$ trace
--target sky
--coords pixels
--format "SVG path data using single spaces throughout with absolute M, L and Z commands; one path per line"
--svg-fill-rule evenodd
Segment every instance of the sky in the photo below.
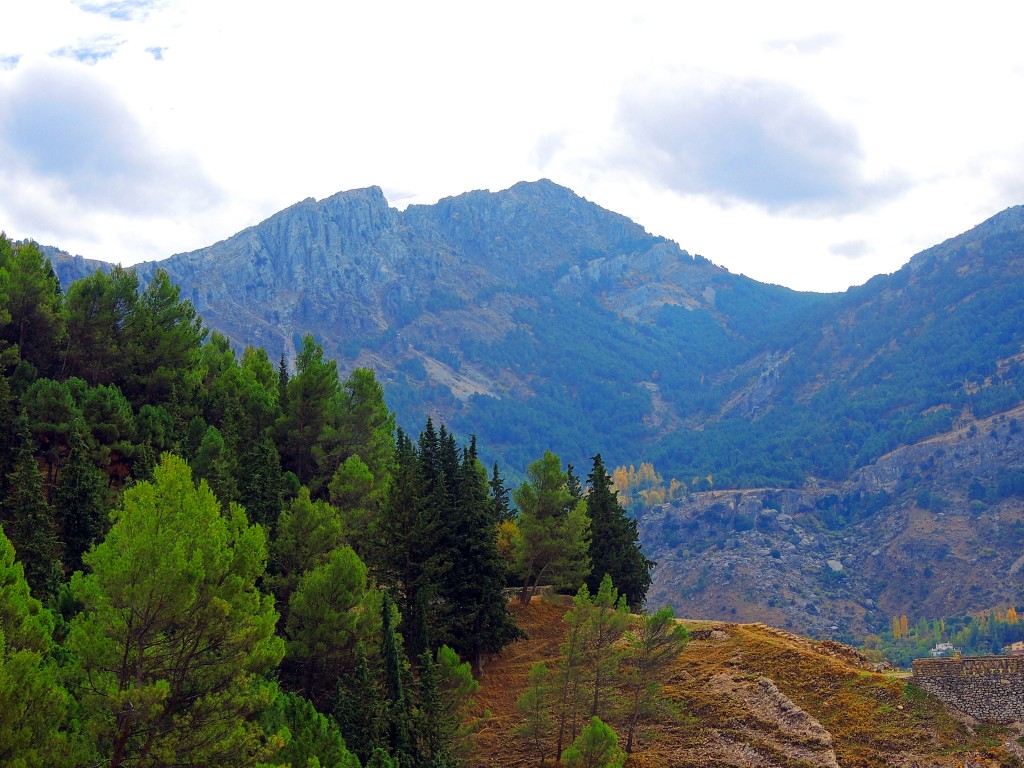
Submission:
M 1024 201 L 1024 4 L 1017 2 L 643 2 L 447 2 L 338 2 L 239 0 L 6 0 L 0 12 L 0 230 L 79 254 L 126 265 L 207 246 L 304 199 L 377 184 L 396 209 L 478 189 L 502 190 L 519 181 L 549 179 L 736 273 L 800 290 L 839 291 L 897 269 L 913 255 Z

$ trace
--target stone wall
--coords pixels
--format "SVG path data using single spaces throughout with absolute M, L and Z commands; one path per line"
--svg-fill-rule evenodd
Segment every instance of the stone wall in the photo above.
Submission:
M 988 657 L 920 659 L 913 661 L 913 683 L 936 696 L 946 705 L 981 720 L 1001 723 L 1024 722 L 1024 657 L 997 656 Z

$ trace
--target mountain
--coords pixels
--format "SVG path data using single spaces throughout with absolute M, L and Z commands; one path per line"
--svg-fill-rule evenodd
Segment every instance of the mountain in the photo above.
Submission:
M 638 510 L 647 552 L 659 562 L 652 599 L 672 602 L 691 616 L 764 620 L 820 635 L 846 636 L 885 626 L 893 614 L 931 618 L 1020 600 L 1024 481 L 1017 409 L 1024 401 L 1024 207 L 1010 208 L 974 229 L 914 256 L 902 269 L 840 294 L 804 294 L 735 275 L 544 179 L 495 193 L 478 191 L 399 211 L 389 207 L 380 189 L 369 188 L 301 202 L 211 247 L 136 267 L 142 279 L 164 268 L 211 326 L 238 346 L 254 343 L 291 358 L 302 334 L 310 331 L 343 369 L 372 364 L 402 425 L 417 431 L 428 411 L 461 435 L 477 434 L 481 446 L 513 477 L 549 447 L 583 473 L 598 450 L 609 467 L 651 461 L 672 484 L 667 505 Z M 96 265 L 50 252 L 64 285 Z
M 702 402 L 716 403 L 742 389 L 756 371 L 704 386 L 738 364 L 759 364 L 772 336 L 821 299 L 734 275 L 545 179 L 496 193 L 475 192 L 399 212 L 389 207 L 379 187 L 343 192 L 321 201 L 305 200 L 213 246 L 135 268 L 144 281 L 158 267 L 166 270 L 210 326 L 237 345 L 256 344 L 292 359 L 301 335 L 309 331 L 344 368 L 371 364 L 384 381 L 391 405 L 410 427 L 419 427 L 427 410 L 464 434 L 475 432 L 503 463 L 521 470 L 548 447 L 582 467 L 596 451 L 604 451 L 609 462 L 633 461 L 645 454 L 646 444 L 691 419 Z M 56 269 L 65 285 L 90 265 L 57 258 Z

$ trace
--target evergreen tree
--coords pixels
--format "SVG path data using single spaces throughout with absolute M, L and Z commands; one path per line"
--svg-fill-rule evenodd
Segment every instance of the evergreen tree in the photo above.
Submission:
M 566 742 L 571 742 L 577 735 L 579 717 L 586 704 L 584 682 L 588 650 L 588 634 L 593 606 L 585 583 L 579 589 L 574 599 L 574 606 L 563 619 L 567 627 L 557 667 L 554 685 L 554 709 L 558 726 L 555 753 L 560 755 Z
M 89 460 L 87 448 L 77 429 L 72 435 L 67 461 L 52 494 L 54 508 L 61 532 L 64 549 L 64 563 L 70 571 L 80 570 L 83 566 L 81 557 L 91 546 L 101 540 L 107 528 L 107 506 L 105 490 L 106 484 L 103 473 Z
M 562 470 L 559 457 L 547 450 L 542 458 L 527 467 L 527 479 L 513 495 L 519 514 L 519 537 L 517 542 L 516 565 L 522 580 L 520 600 L 527 604 L 544 578 L 562 587 L 578 585 L 590 571 L 590 561 L 587 553 L 590 539 L 590 523 L 586 513 L 586 504 L 573 498 L 567 487 L 567 474 Z
M 403 635 L 413 648 L 417 644 L 422 632 L 416 607 L 419 600 L 427 602 L 436 596 L 442 567 L 439 540 L 439 527 L 434 508 L 425 504 L 425 485 L 417 452 L 408 436 L 399 429 L 396 443 L 395 470 L 386 503 L 373 533 L 372 563 L 381 583 L 394 591 L 403 617 Z
M 517 708 L 526 718 L 524 722 L 515 728 L 515 733 L 527 740 L 538 759 L 538 766 L 543 766 L 549 750 L 549 741 L 553 731 L 551 676 L 547 663 L 538 662 L 531 666 L 526 689 L 516 702 Z
M 489 487 L 490 497 L 493 508 L 494 519 L 498 523 L 514 520 L 516 511 L 511 507 L 509 493 L 499 472 L 498 462 L 494 462 Z
M 445 573 L 443 595 L 451 606 L 448 634 L 457 653 L 481 669 L 483 653 L 494 653 L 522 635 L 509 612 L 503 590 L 507 572 L 497 549 L 497 528 L 494 522 L 493 509 L 487 495 L 487 475 L 477 458 L 475 437 L 464 451 L 456 483 L 458 497 L 450 515 L 452 535 L 448 540 L 452 549 L 449 559 L 457 565 Z
M 589 551 L 593 569 L 585 581 L 592 592 L 598 591 L 605 575 L 610 575 L 614 583 L 634 608 L 642 607 L 651 583 L 650 571 L 656 564 L 644 556 L 640 546 L 636 520 L 629 517 L 618 499 L 618 493 L 612 487 L 611 478 L 605 468 L 601 455 L 593 456 L 593 469 L 588 477 L 589 491 L 586 498 L 587 510 L 591 525 L 591 534 Z
M 58 672 L 48 654 L 52 646 L 53 617 L 30 593 L 21 565 L 15 561 L 11 543 L 0 528 L 0 764 L 22 768 L 61 768 L 84 764 L 89 755 L 71 735 L 69 725 L 70 698 L 59 682 Z
M 644 616 L 639 630 L 631 634 L 626 650 L 626 667 L 623 682 L 623 690 L 626 706 L 627 735 L 626 750 L 627 754 L 632 752 L 637 728 L 642 716 L 650 713 L 657 700 L 665 670 L 683 649 L 688 641 L 688 635 L 684 627 L 676 621 L 671 607 L 665 607 L 652 614 Z
M 354 667 L 340 679 L 333 712 L 348 746 L 364 764 L 370 760 L 374 751 L 386 738 L 385 725 L 386 709 L 379 682 L 380 678 L 379 669 L 371 667 L 364 644 L 358 644 L 356 650 Z
M 272 529 L 275 525 L 283 507 L 282 484 L 282 473 L 279 453 L 268 433 L 263 433 L 258 441 L 252 444 L 244 454 L 240 463 L 238 475 L 238 496 L 251 521 Z
M 269 734 L 277 734 L 286 744 L 268 765 L 295 768 L 311 768 L 316 765 L 325 768 L 360 768 L 359 758 L 349 750 L 337 723 L 333 719 L 318 712 L 311 702 L 296 694 L 278 691 L 271 705 L 261 716 L 259 722 L 264 731 Z
M 330 476 L 325 478 L 319 475 L 320 465 L 318 457 L 330 413 L 330 403 L 338 394 L 339 384 L 337 368 L 334 361 L 324 361 L 322 347 L 308 334 L 303 337 L 296 363 L 296 374 L 288 379 L 282 417 L 278 420 L 277 427 L 283 467 L 297 475 L 301 483 L 312 488 L 314 484 L 325 485 Z
M 53 511 L 46 501 L 37 462 L 32 452 L 27 417 L 23 409 L 19 422 L 18 445 L 13 469 L 8 478 L 8 491 L 3 507 L 3 520 L 24 570 L 25 577 L 33 593 L 41 598 L 54 594 L 60 579 L 60 550 Z
M 277 598 L 279 608 L 286 608 L 293 592 L 303 573 L 324 563 L 331 552 L 342 546 L 344 537 L 340 518 L 336 510 L 325 502 L 311 500 L 308 489 L 301 488 L 298 495 L 280 515 L 277 522 L 275 538 L 272 542 L 269 570 L 265 583 Z
M 339 681 L 345 671 L 354 668 L 357 647 L 379 633 L 381 594 L 368 585 L 366 567 L 351 547 L 343 546 L 331 552 L 324 563 L 303 573 L 289 600 L 285 630 L 286 642 L 286 674 L 320 709 L 327 709 L 328 702 L 336 693 Z
M 196 487 L 185 461 L 165 454 L 151 482 L 139 483 L 126 491 L 105 540 L 83 557 L 91 573 L 72 576 L 72 594 L 85 608 L 72 621 L 67 646 L 84 682 L 79 693 L 92 722 L 87 727 L 97 735 L 104 764 L 111 767 L 156 764 L 169 754 L 181 765 L 251 766 L 263 734 L 252 718 L 267 706 L 271 691 L 258 680 L 281 660 L 284 642 L 273 633 L 277 617 L 271 596 L 261 595 L 256 586 L 266 562 L 265 535 L 260 526 L 249 526 L 241 509 L 233 504 L 225 514 L 205 482 Z
M 606 575 L 602 580 L 598 593 L 593 598 L 589 625 L 587 629 L 587 661 L 590 668 L 592 694 L 591 716 L 600 716 L 610 688 L 617 683 L 618 665 L 622 653 L 616 645 L 626 629 L 629 617 L 625 596 L 620 596 L 610 577 Z
M 47 472 L 46 482 L 48 489 L 56 480 L 60 464 L 67 452 L 71 435 L 81 423 L 81 414 L 66 383 L 48 379 L 38 379 L 29 386 L 22 399 L 30 430 L 39 452 L 46 462 Z
M 186 425 L 196 410 L 194 395 L 201 382 L 202 372 L 199 365 L 202 343 L 208 332 L 190 301 L 180 299 L 180 288 L 172 283 L 164 270 L 158 269 L 139 298 L 129 320 L 126 331 L 127 344 L 122 353 L 129 356 L 131 371 L 121 389 L 136 408 L 146 404 L 164 406 L 173 417 L 175 425 Z
M 336 404 L 332 408 L 331 419 L 325 428 L 323 451 L 320 455 L 322 476 L 331 481 L 346 462 L 357 456 L 366 468 L 372 481 L 370 489 L 360 501 L 361 508 L 374 517 L 384 500 L 394 461 L 394 443 L 395 419 L 385 403 L 383 390 L 371 368 L 357 368 L 342 382 Z
M 67 375 L 81 377 L 90 385 L 109 384 L 122 379 L 127 372 L 124 351 L 128 344 L 127 329 L 138 300 L 138 280 L 134 270 L 126 270 L 117 265 L 108 275 L 99 269 L 93 274 L 76 281 L 69 287 L 66 300 L 67 313 L 68 341 L 64 370 Z
M 621 768 L 626 758 L 626 753 L 618 748 L 618 740 L 614 731 L 595 715 L 578 737 L 562 756 L 562 762 L 565 768 Z
M 57 352 L 66 346 L 66 320 L 59 283 L 48 260 L 35 243 L 29 242 L 8 249 L 0 261 L 0 269 L 6 297 L 4 316 L 0 318 L 8 321 L 0 325 L 0 340 L 17 346 L 19 357 L 33 366 L 44 375 L 60 375 Z
M 409 764 L 412 754 L 412 746 L 409 719 L 409 709 L 404 690 L 404 654 L 396 629 L 396 613 L 394 605 L 385 591 L 381 606 L 381 635 L 385 698 L 387 706 L 388 739 L 389 751 L 399 765 Z
M 239 496 L 236 484 L 237 462 L 227 446 L 221 433 L 216 427 L 210 426 L 206 431 L 191 464 L 193 472 L 197 480 L 205 480 L 225 508 L 230 502 L 237 502 Z

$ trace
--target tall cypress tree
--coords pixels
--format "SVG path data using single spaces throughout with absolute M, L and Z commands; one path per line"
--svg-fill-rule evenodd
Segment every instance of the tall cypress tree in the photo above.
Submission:
M 650 571 L 656 564 L 644 556 L 640 546 L 636 520 L 629 517 L 618 499 L 618 493 L 612 487 L 611 478 L 606 469 L 601 454 L 593 456 L 593 468 L 588 478 L 590 489 L 586 497 L 587 509 L 591 522 L 590 556 L 593 570 L 586 580 L 589 589 L 596 594 L 605 575 L 610 575 L 614 584 L 626 598 L 629 605 L 638 609 L 642 607 L 651 583 Z
M 409 726 L 409 709 L 404 690 L 403 676 L 404 657 L 395 628 L 395 615 L 394 604 L 385 592 L 382 603 L 382 658 L 384 669 L 385 693 L 387 706 L 388 739 L 391 753 L 402 766 L 409 764 L 411 753 L 411 738 Z
M 498 462 L 494 462 L 489 487 L 489 492 L 495 521 L 500 523 L 515 518 L 515 512 L 510 503 L 510 495 L 499 472 Z

